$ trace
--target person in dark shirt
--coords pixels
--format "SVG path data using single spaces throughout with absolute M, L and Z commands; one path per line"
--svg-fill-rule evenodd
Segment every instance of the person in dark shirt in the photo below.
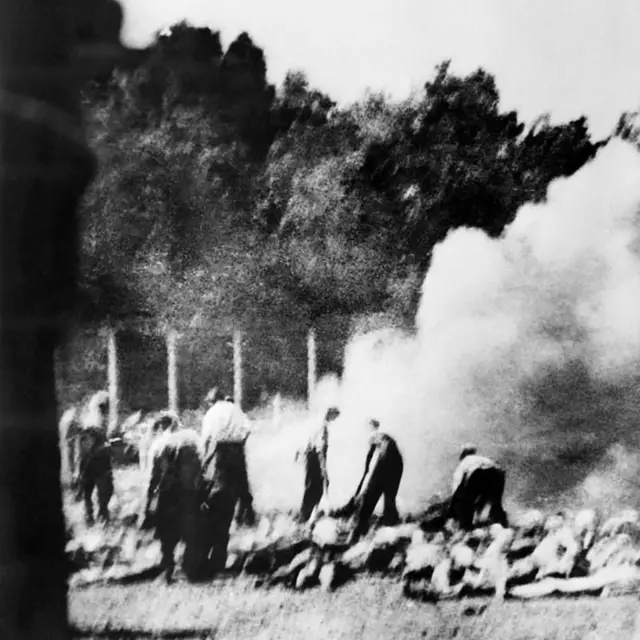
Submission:
M 149 453 L 149 463 L 146 470 L 148 475 L 144 497 L 143 509 L 140 515 L 139 525 L 141 529 L 155 528 L 155 535 L 161 542 L 162 564 L 167 582 L 172 582 L 175 566 L 174 554 L 176 547 L 181 540 L 186 544 L 182 559 L 182 567 L 188 580 L 197 579 L 203 562 L 197 538 L 199 519 L 199 502 L 202 471 L 199 444 L 199 434 L 190 428 L 175 431 L 165 430 L 152 442 Z
M 107 392 L 101 391 L 94 395 L 89 403 L 88 409 L 83 419 L 79 435 L 79 482 L 85 506 L 85 516 L 87 524 L 94 525 L 93 502 L 93 492 L 97 493 L 100 519 L 105 522 L 109 521 L 109 504 L 114 492 L 112 460 L 112 453 L 108 435 L 109 396 Z
M 380 424 L 377 420 L 373 419 L 368 422 L 371 430 L 369 451 L 366 458 L 364 472 L 351 503 L 355 508 L 355 527 L 350 539 L 351 544 L 368 532 L 371 517 L 380 498 L 384 496 L 384 505 L 382 523 L 386 525 L 393 525 L 398 523 L 400 519 L 396 504 L 396 499 L 404 468 L 403 459 L 395 440 L 387 434 L 380 431 Z

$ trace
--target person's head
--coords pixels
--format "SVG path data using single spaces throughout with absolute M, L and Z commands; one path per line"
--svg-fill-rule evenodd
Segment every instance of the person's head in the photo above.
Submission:
M 477 454 L 477 449 L 474 445 L 470 444 L 466 444 L 462 449 L 460 455 L 460 460 L 462 460 L 468 456 Z
M 208 408 L 219 402 L 224 400 L 225 396 L 221 390 L 217 387 L 213 387 L 206 395 L 204 400 L 204 404 L 206 408 Z
M 176 415 L 172 412 L 168 411 L 164 411 L 157 416 L 153 423 L 152 427 L 152 431 L 157 432 L 162 432 L 171 430 L 177 428 L 178 424 L 178 419 Z
M 373 418 L 371 418 L 368 423 L 368 426 L 371 431 L 376 432 L 378 431 L 380 427 L 380 423 L 377 419 Z
M 331 422 L 335 420 L 340 416 L 340 412 L 338 408 L 331 406 L 333 407 L 329 407 L 325 415 L 325 422 Z
M 93 395 L 90 401 L 90 407 L 97 410 L 104 415 L 108 414 L 109 410 L 109 396 L 108 391 L 102 390 Z

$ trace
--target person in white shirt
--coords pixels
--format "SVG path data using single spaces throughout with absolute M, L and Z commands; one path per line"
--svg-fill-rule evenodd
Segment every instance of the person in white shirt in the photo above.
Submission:
M 473 528 L 475 516 L 489 506 L 489 518 L 491 522 L 507 527 L 507 517 L 502 505 L 505 482 L 505 472 L 492 460 L 478 454 L 475 445 L 466 445 L 462 450 L 459 464 L 454 473 L 452 488 L 452 496 L 449 507 L 449 515 L 463 530 L 469 530 Z
M 206 395 L 205 402 L 210 406 L 204 417 L 200 439 L 200 446 L 203 465 L 203 509 L 201 521 L 202 532 L 201 539 L 204 547 L 200 553 L 206 560 L 205 574 L 210 577 L 225 566 L 230 529 L 236 507 L 240 502 L 239 517 L 250 526 L 255 523 L 255 513 L 253 507 L 253 498 L 249 487 L 245 451 L 245 443 L 250 433 L 249 421 L 245 414 L 218 389 L 214 388 Z
M 205 398 L 205 405 L 209 406 L 202 423 L 201 439 L 203 454 L 206 456 L 211 454 L 219 442 L 244 444 L 250 434 L 250 425 L 247 417 L 233 402 L 229 396 L 225 396 L 218 388 L 212 388 Z
M 328 494 L 329 481 L 327 469 L 328 443 L 328 434 L 329 424 L 338 418 L 341 412 L 335 407 L 330 407 L 326 413 L 321 427 L 313 433 L 303 450 L 296 453 L 296 461 L 299 457 L 304 456 L 305 472 L 305 488 L 300 513 L 301 522 L 308 522 L 324 496 Z

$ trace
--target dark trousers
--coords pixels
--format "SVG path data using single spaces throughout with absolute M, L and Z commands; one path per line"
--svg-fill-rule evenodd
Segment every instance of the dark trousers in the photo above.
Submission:
M 402 457 L 396 446 L 386 446 L 381 450 L 373 468 L 369 470 L 369 475 L 362 487 L 359 495 L 356 499 L 357 503 L 356 525 L 352 538 L 354 542 L 368 532 L 371 517 L 380 498 L 384 497 L 384 502 L 382 523 L 386 525 L 393 525 L 398 523 L 400 519 L 396 504 L 396 499 L 403 472 L 403 462 Z
M 177 545 L 182 539 L 185 543 L 185 549 L 182 561 L 182 568 L 187 578 L 191 579 L 196 576 L 198 567 L 193 562 L 194 553 L 197 543 L 197 521 L 199 501 L 199 495 L 194 491 L 186 491 L 178 489 L 169 489 L 161 492 L 158 498 L 156 517 L 156 536 L 160 541 L 162 558 L 161 563 L 168 581 L 172 578 L 175 566 L 175 550 Z
M 235 464 L 238 481 L 238 487 L 239 495 L 238 502 L 237 519 L 238 523 L 253 527 L 256 519 L 253 503 L 253 497 L 249 486 L 246 457 L 244 444 L 238 444 L 235 456 L 236 460 Z
M 197 524 L 192 546 L 185 546 L 184 567 L 185 573 L 189 579 L 196 581 L 208 580 L 224 569 L 226 564 L 231 525 L 233 520 L 237 500 L 237 496 L 227 490 L 223 489 L 208 493 L 206 500 L 202 505 L 197 518 Z
M 249 491 L 244 454 L 244 446 L 233 443 L 218 443 L 215 451 L 209 459 L 204 461 L 203 478 L 195 542 L 186 561 L 189 566 L 193 568 L 192 579 L 203 580 L 209 579 L 225 567 L 229 540 L 230 529 L 238 502 L 244 500 L 245 504 L 252 499 Z
M 489 518 L 492 522 L 507 526 L 507 517 L 502 505 L 502 501 L 505 484 L 505 471 L 495 468 L 478 469 L 470 474 L 468 478 L 462 482 L 452 497 L 450 508 L 450 517 L 457 521 L 462 529 L 469 530 L 473 529 L 475 515 L 480 512 L 488 505 L 490 506 Z
M 317 451 L 313 450 L 307 451 L 305 458 L 305 478 L 304 493 L 300 513 L 300 517 L 303 522 L 308 521 L 314 509 L 320 502 L 322 498 L 324 490 L 323 479 L 320 458 Z
M 109 449 L 105 447 L 87 456 L 85 460 L 81 460 L 79 477 L 80 483 L 80 489 L 85 507 L 85 516 L 88 524 L 93 524 L 94 520 L 93 505 L 93 494 L 95 489 L 97 494 L 99 517 L 105 522 L 109 520 L 109 513 L 108 506 L 114 491 L 113 474 L 111 456 Z

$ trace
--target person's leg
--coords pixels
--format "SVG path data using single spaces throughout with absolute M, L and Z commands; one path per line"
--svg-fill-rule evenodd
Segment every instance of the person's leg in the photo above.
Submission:
M 99 462 L 99 467 L 98 471 L 99 475 L 97 479 L 97 493 L 99 509 L 99 516 L 104 522 L 109 522 L 109 503 L 113 495 L 114 491 L 113 473 L 111 456 L 109 451 L 105 450 L 101 455 Z
M 467 531 L 472 529 L 475 514 L 478 495 L 478 483 L 477 472 L 474 472 L 459 486 L 454 495 L 451 502 L 451 511 L 453 516 L 460 528 Z
M 239 455 L 239 464 L 238 475 L 240 499 L 238 518 L 239 523 L 249 526 L 254 526 L 256 518 L 253 506 L 253 497 L 251 492 L 249 483 L 245 449 L 243 445 Z
M 192 528 L 185 537 L 185 548 L 182 560 L 182 568 L 188 580 L 193 582 L 197 582 L 211 578 L 208 574 L 209 559 L 211 555 L 212 551 L 215 523 L 214 518 L 207 509 L 199 512 L 192 520 Z
M 220 491 L 210 498 L 209 504 L 212 512 L 210 535 L 211 535 L 211 551 L 207 565 L 207 576 L 211 577 L 220 571 L 224 570 L 226 564 L 230 529 L 233 520 L 235 505 L 238 497 L 225 491 Z
M 403 472 L 403 463 L 402 459 L 396 456 L 388 461 L 383 470 L 382 479 L 385 485 L 383 490 L 384 500 L 383 523 L 388 526 L 392 526 L 396 524 L 400 521 L 400 517 L 397 508 L 396 500 Z
M 505 472 L 499 469 L 492 469 L 490 475 L 487 479 L 487 502 L 490 506 L 490 511 L 489 516 L 492 522 L 498 523 L 504 527 L 508 527 L 508 519 L 502 503 L 505 485 Z
M 160 538 L 161 552 L 161 565 L 163 569 L 166 581 L 171 583 L 175 568 L 175 549 L 179 540 L 179 536 L 174 523 L 165 523 L 161 528 L 159 527 L 158 537 Z
M 99 511 L 99 516 L 104 522 L 108 522 L 110 519 L 109 508 L 109 504 L 114 492 L 113 476 L 111 472 L 106 472 L 99 480 L 97 484 L 97 488 Z
M 92 474 L 85 471 L 81 474 L 80 483 L 85 510 L 85 518 L 86 522 L 90 527 L 95 523 L 93 508 L 93 494 L 95 486 L 95 482 Z
M 187 492 L 184 497 L 184 508 L 182 514 L 182 538 L 185 544 L 184 553 L 182 559 L 182 569 L 187 579 L 191 581 L 199 578 L 199 572 L 205 563 L 209 550 L 204 543 L 205 539 L 206 523 L 204 523 L 199 508 L 200 504 L 198 492 Z
M 161 566 L 164 572 L 166 581 L 171 583 L 175 567 L 175 549 L 180 539 L 180 529 L 179 510 L 174 503 L 174 497 L 169 495 L 161 495 L 158 498 L 156 536 L 160 540 L 161 552 Z
M 356 526 L 351 538 L 351 542 L 355 542 L 361 537 L 366 534 L 369 529 L 370 519 L 378 502 L 382 496 L 385 488 L 384 467 L 380 465 L 378 461 L 370 472 L 361 490 L 356 518 Z
M 305 460 L 305 488 L 300 513 L 300 517 L 303 522 L 307 522 L 316 506 L 320 503 L 323 493 L 323 488 L 321 468 L 318 456 L 315 450 L 307 453 Z

